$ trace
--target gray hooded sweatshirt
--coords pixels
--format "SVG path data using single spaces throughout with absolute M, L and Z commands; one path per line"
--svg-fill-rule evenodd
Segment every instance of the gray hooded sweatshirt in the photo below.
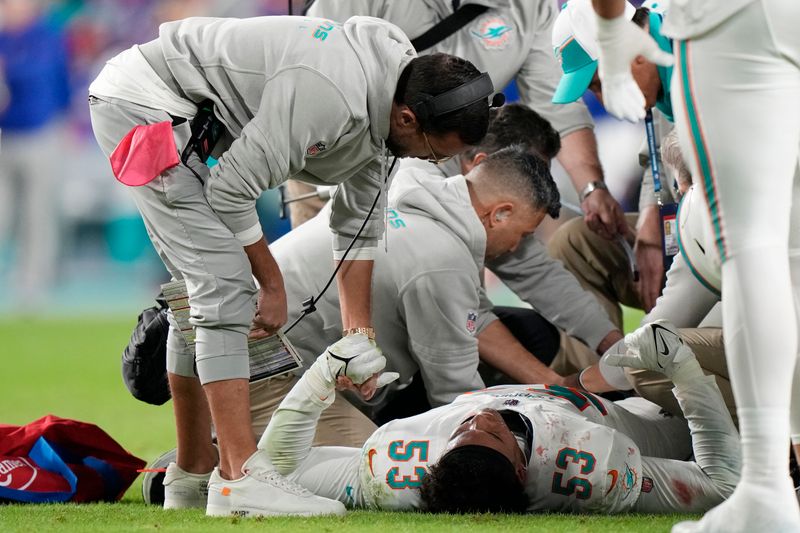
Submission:
M 343 24 L 305 17 L 259 17 L 247 19 L 191 18 L 161 25 L 158 39 L 168 70 L 185 97 L 195 102 L 211 99 L 218 115 L 234 139 L 213 169 L 205 186 L 208 203 L 236 236 L 254 242 L 253 235 L 261 236 L 254 202 L 264 190 L 278 186 L 290 177 L 318 185 L 342 184 L 334 195 L 331 225 L 335 235 L 334 250 L 343 250 L 365 218 L 377 192 L 383 187 L 385 172 L 385 140 L 388 136 L 391 105 L 400 73 L 416 54 L 406 36 L 396 26 L 376 18 L 354 17 Z M 373 248 L 382 230 L 381 208 L 377 209 L 356 248 Z
M 373 282 L 373 319 L 378 343 L 388 360 L 387 370 L 400 372 L 399 385 L 407 384 L 419 369 L 433 406 L 448 403 L 461 393 L 484 387 L 478 372 L 477 314 L 480 304 L 479 294 L 486 241 L 485 231 L 471 204 L 465 178 L 458 176 L 446 179 L 414 169 L 398 173 L 389 195 L 388 254 L 381 246 L 376 255 Z M 303 299 L 318 293 L 332 272 L 328 231 L 323 227 L 327 208 L 314 218 L 272 244 L 271 248 L 284 276 L 291 322 L 298 314 Z M 306 317 L 288 336 L 308 364 L 330 344 L 340 338 L 342 327 L 336 286 L 332 285 L 317 306 L 318 311 Z
M 518 296 L 551 323 L 571 336 L 578 338 L 594 350 L 608 333 L 616 329 L 593 294 L 583 289 L 575 277 L 557 260 L 551 257 L 543 243 L 533 236 L 522 240 L 516 252 L 504 254 L 488 262 L 486 266 Z M 434 165 L 428 162 L 406 158 L 402 160 L 398 174 L 412 168 L 442 177 L 456 174 L 460 169 L 460 162 L 458 157 L 443 165 Z M 482 290 L 477 331 L 481 331 L 498 318 L 492 313 L 493 304 Z

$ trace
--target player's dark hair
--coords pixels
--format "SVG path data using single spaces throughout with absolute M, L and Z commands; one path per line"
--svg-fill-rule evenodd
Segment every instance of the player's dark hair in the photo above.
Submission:
M 491 176 L 510 190 L 529 200 L 530 205 L 535 211 L 544 210 L 553 218 L 558 218 L 561 208 L 559 191 L 550 171 L 549 163 L 537 156 L 530 153 L 526 146 L 519 145 L 513 145 L 494 152 L 485 158 L 479 165 L 486 176 Z
M 399 79 L 394 97 L 396 103 L 412 107 L 423 100 L 425 96 L 437 96 L 479 77 L 480 73 L 474 65 L 465 59 L 442 53 L 436 53 L 415 58 L 405 67 Z M 427 133 L 443 135 L 452 132 L 457 132 L 462 142 L 469 145 L 476 145 L 484 137 L 488 128 L 488 100 L 481 100 L 461 109 L 445 114 L 424 119 L 418 117 L 421 129 Z
M 529 107 L 522 104 L 516 103 L 490 109 L 488 132 L 479 145 L 466 152 L 467 157 L 472 157 L 479 152 L 492 153 L 509 146 L 516 144 L 523 145 L 545 160 L 549 160 L 556 156 L 561 147 L 560 136 L 550 123 Z
M 524 513 L 528 507 L 529 499 L 524 486 L 518 479 L 514 466 L 503 454 L 485 446 L 467 445 L 455 448 L 445 454 L 432 466 L 422 481 L 420 492 L 424 511 L 435 513 Z

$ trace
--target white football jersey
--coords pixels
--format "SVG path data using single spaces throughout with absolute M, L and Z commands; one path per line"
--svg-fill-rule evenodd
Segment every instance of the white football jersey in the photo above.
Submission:
M 542 385 L 509 385 L 495 387 L 461 395 L 453 403 L 413 417 L 392 421 L 379 428 L 362 447 L 359 475 L 363 501 L 368 507 L 389 510 L 415 509 L 421 506 L 418 488 L 430 465 L 435 464 L 446 448 L 450 435 L 470 414 L 484 408 L 517 410 L 529 418 L 534 430 L 532 456 L 528 467 L 527 492 L 531 502 L 528 511 L 588 511 L 609 513 L 630 510 L 638 498 L 641 488 L 641 456 L 639 450 L 629 437 L 605 425 L 615 418 L 614 411 L 623 409 L 588 393 L 565 387 Z

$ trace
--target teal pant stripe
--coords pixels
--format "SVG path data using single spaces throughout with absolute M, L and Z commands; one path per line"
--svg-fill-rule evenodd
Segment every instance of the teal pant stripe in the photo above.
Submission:
M 690 87 L 687 54 L 687 42 L 683 40 L 679 43 L 680 57 L 680 63 L 682 87 L 687 115 L 689 123 L 691 134 L 703 180 L 706 196 L 710 209 L 716 244 L 722 263 L 727 259 L 724 240 L 722 233 L 718 207 L 718 200 L 714 185 L 708 152 L 700 128 Z

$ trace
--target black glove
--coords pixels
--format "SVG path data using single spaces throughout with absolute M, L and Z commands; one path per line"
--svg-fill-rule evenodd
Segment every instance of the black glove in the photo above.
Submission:
M 167 315 L 167 307 L 163 295 L 159 294 L 156 300 L 160 306 L 147 308 L 139 315 L 137 324 L 133 331 L 131 338 L 122 355 L 122 375 L 126 386 L 132 395 L 141 401 L 155 405 L 162 405 L 171 398 L 167 377 L 166 366 L 166 349 L 169 326 Z

